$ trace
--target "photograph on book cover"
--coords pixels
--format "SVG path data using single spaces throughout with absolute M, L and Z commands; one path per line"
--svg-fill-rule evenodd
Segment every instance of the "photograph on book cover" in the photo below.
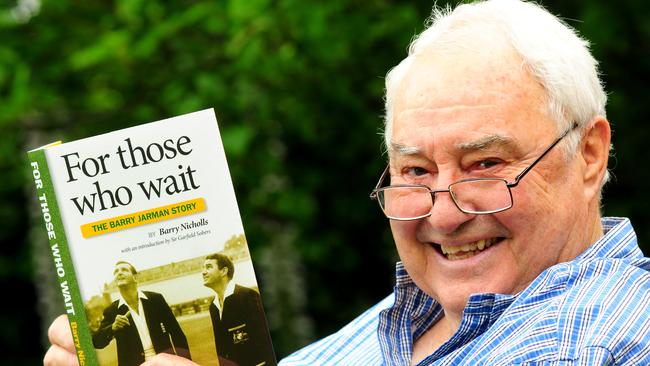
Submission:
M 93 337 L 100 365 L 116 365 L 129 364 L 128 359 L 118 363 L 118 342 L 125 358 L 144 351 L 140 349 L 142 341 L 135 333 L 121 335 L 109 329 L 115 321 L 118 313 L 130 315 L 129 321 L 136 316 L 126 304 L 129 289 L 138 291 L 139 295 L 145 297 L 141 302 L 152 341 L 159 337 L 156 343 L 158 350 L 191 357 L 197 363 L 203 365 L 218 365 L 217 348 L 222 356 L 230 340 L 220 340 L 215 330 L 220 328 L 215 323 L 215 310 L 223 309 L 221 319 L 236 317 L 222 304 L 217 305 L 218 299 L 214 285 L 219 285 L 219 276 L 210 276 L 211 265 L 216 264 L 216 258 L 227 263 L 214 266 L 220 268 L 227 268 L 230 261 L 234 276 L 221 290 L 227 292 L 227 288 L 248 289 L 252 293 L 257 306 L 261 307 L 257 285 L 245 237 L 241 234 L 228 239 L 220 252 L 146 269 L 138 268 L 128 261 L 128 256 L 124 256 L 124 260 L 116 261 L 113 273 L 107 273 L 101 293 L 94 294 L 85 304 L 86 314 Z M 228 329 L 240 327 L 231 331 L 230 337 L 246 341 L 253 334 L 266 332 L 263 314 L 259 309 L 246 309 L 239 307 L 234 310 L 240 314 L 234 327 L 229 325 Z M 250 319 L 259 319 L 260 325 Z M 262 327 L 259 329 L 249 329 L 253 327 Z
M 100 365 L 138 365 L 148 356 L 162 352 L 169 352 L 188 357 L 203 365 L 218 365 L 218 356 L 231 360 L 258 355 L 263 351 L 269 356 L 267 365 L 275 364 L 258 288 L 213 110 L 206 110 L 46 148 L 47 161 L 84 309 Z M 250 345 L 260 341 L 260 351 L 250 352 Z M 231 269 L 223 269 L 222 257 L 228 258 Z M 212 274 L 214 266 L 222 270 Z

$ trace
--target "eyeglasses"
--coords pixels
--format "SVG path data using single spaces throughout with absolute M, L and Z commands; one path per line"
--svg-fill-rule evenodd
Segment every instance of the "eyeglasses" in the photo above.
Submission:
M 388 219 L 402 221 L 416 220 L 430 216 L 435 200 L 435 195 L 439 193 L 448 192 L 457 208 L 464 213 L 481 215 L 501 212 L 509 209 L 513 206 L 513 202 L 511 189 L 517 186 L 523 177 L 567 135 L 579 126 L 576 122 L 557 139 L 531 164 L 516 176 L 513 183 L 501 178 L 472 178 L 460 180 L 449 185 L 447 189 L 431 189 L 426 185 L 406 184 L 391 185 L 384 187 L 380 187 L 389 174 L 389 164 L 384 170 L 376 186 L 370 194 L 370 198 L 378 201 L 380 207 Z

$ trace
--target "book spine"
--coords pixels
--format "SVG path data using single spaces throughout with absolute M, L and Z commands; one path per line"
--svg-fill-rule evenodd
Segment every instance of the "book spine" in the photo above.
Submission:
M 91 365 L 98 365 L 97 359 L 81 295 L 75 275 L 73 264 L 60 214 L 52 181 L 44 149 L 28 152 L 30 167 L 32 171 L 32 175 L 36 186 L 37 198 L 46 229 L 59 283 L 72 333 L 77 356 L 80 366 Z

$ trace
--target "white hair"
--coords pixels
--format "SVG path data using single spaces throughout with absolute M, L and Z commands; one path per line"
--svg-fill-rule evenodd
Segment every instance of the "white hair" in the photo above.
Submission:
M 546 91 L 548 114 L 557 124 L 558 134 L 570 127 L 573 122 L 577 123 L 581 132 L 592 118 L 598 115 L 606 117 L 605 107 L 607 98 L 600 80 L 596 62 L 589 50 L 589 43 L 580 37 L 575 30 L 537 4 L 514 0 L 488 0 L 459 6 L 453 10 L 448 7 L 444 9 L 434 7 L 433 12 L 427 23 L 427 28 L 412 41 L 409 47 L 408 56 L 395 67 L 388 72 L 386 79 L 384 135 L 386 147 L 390 147 L 393 118 L 393 106 L 396 91 L 409 69 L 415 56 L 424 51 L 443 53 L 451 47 L 462 47 L 464 37 L 475 35 L 484 25 L 489 29 L 495 29 L 502 34 L 520 56 L 526 69 L 535 78 L 539 81 Z M 581 134 L 573 133 L 566 137 L 569 141 L 564 146 L 567 156 L 572 156 L 576 150 L 579 143 Z M 610 178 L 606 171 L 603 184 Z

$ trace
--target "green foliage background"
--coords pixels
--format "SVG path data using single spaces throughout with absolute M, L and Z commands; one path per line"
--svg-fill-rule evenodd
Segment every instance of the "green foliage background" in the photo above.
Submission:
M 395 255 L 388 226 L 368 196 L 385 162 L 380 145 L 383 80 L 386 71 L 403 59 L 409 39 L 421 30 L 433 4 L 429 1 L 353 0 L 320 1 L 302 0 L 145 1 L 141 0 L 79 1 L 0 0 L 0 244 L 0 285 L 6 295 L 0 313 L 0 341 L 8 355 L 0 356 L 9 364 L 39 364 L 44 351 L 45 326 L 61 310 L 59 294 L 53 290 L 50 253 L 40 228 L 24 151 L 58 139 L 66 141 L 210 107 L 216 109 L 277 352 L 279 357 L 335 330 L 391 291 Z M 547 1 L 542 2 L 592 41 L 610 96 L 608 116 L 614 127 L 615 154 L 611 161 L 615 178 L 605 192 L 604 214 L 632 217 L 646 253 L 650 252 L 647 202 L 650 171 L 644 166 L 650 137 L 647 89 L 650 66 L 650 10 L 644 1 Z

